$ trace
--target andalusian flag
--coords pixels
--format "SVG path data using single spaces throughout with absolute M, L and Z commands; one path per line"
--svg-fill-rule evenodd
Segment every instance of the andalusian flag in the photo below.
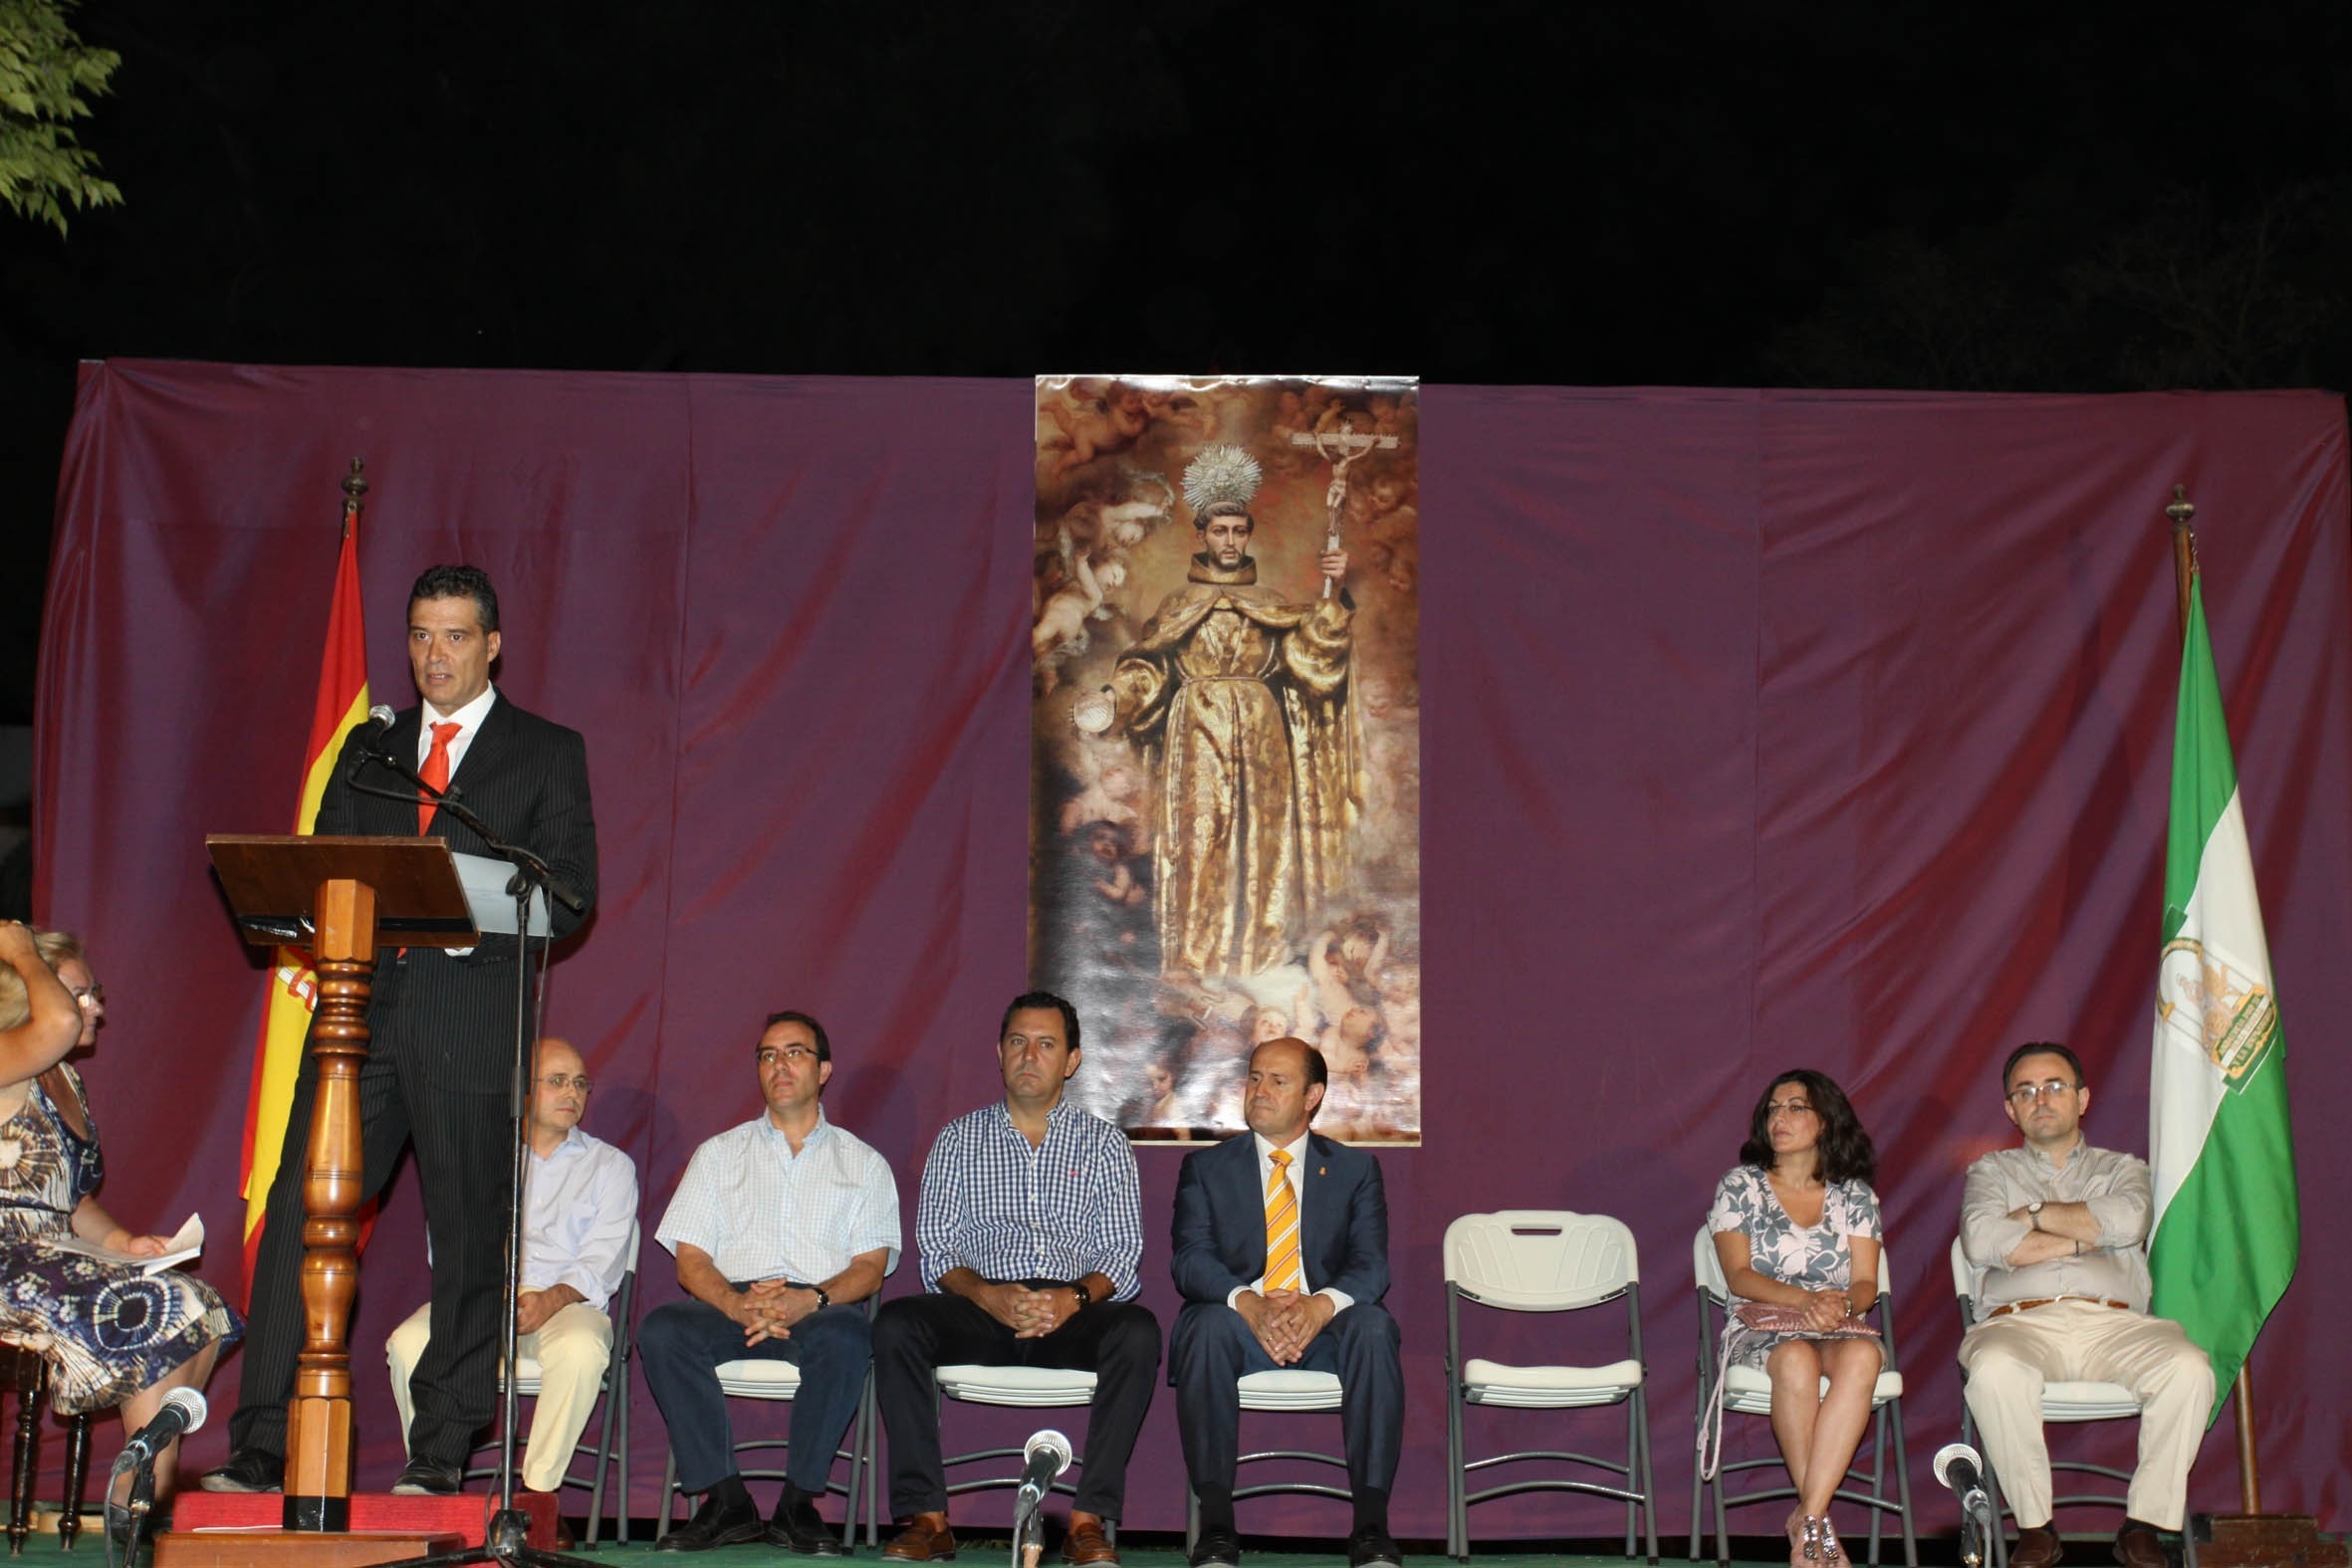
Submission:
M 316 1002 L 316 980 L 309 952 L 282 946 L 274 952 L 266 1011 L 253 1070 L 244 1135 L 242 1195 L 248 1204 L 243 1237 L 248 1298 L 265 1218 L 268 1193 L 278 1167 L 299 1068 Z M 367 717 L 369 703 L 356 554 L 356 503 L 348 508 L 328 621 L 326 645 L 310 728 L 303 786 L 294 831 L 310 833 L 345 735 Z
M 2199 585 L 2193 585 L 2180 682 L 2152 1073 L 2150 1148 L 2156 1200 L 2150 1246 L 2154 1314 L 2175 1320 L 2210 1355 L 2217 1377 L 2216 1419 L 2257 1333 L 2292 1277 L 2298 1248 L 2299 1225 L 2282 1033 L 2238 789 Z

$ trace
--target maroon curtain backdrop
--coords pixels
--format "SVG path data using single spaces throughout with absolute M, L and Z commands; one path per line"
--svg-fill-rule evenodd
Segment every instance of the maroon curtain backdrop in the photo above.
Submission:
M 1441 1534 L 1444 1458 L 1442 1231 L 1463 1210 L 1557 1206 L 1621 1215 L 1640 1238 L 1663 1534 L 1686 1526 L 1695 1360 L 1690 1239 L 1769 1072 L 1810 1063 L 1846 1084 L 1878 1142 L 1922 1528 L 1954 1527 L 1924 1459 L 1958 1428 L 1957 1323 L 1945 1261 L 1965 1163 L 2007 1133 L 1994 1080 L 2001 1051 L 2026 1036 L 2070 1039 L 2089 1063 L 2098 1141 L 2141 1150 L 2178 636 L 2162 506 L 2180 479 L 2200 504 L 2208 598 L 2285 1010 L 2308 1239 L 2300 1277 L 2254 1354 L 2268 1504 L 2343 1517 L 2342 1417 L 2352 1382 L 2321 1321 L 2352 1284 L 2331 1201 L 2352 1179 L 2338 1039 L 2352 1010 L 2352 808 L 2345 408 L 2336 396 L 1961 397 L 1438 387 L 1424 389 L 1426 1147 L 1385 1153 L 1411 1405 L 1396 1523 L 1405 1535 Z M 262 978 L 226 923 L 200 847 L 206 830 L 281 831 L 290 822 L 334 558 L 339 476 L 357 453 L 373 482 L 361 552 L 378 698 L 409 700 L 398 635 L 406 583 L 433 560 L 476 560 L 502 585 L 508 694 L 588 734 L 604 873 L 597 917 L 554 978 L 552 1025 L 582 1044 L 599 1084 L 588 1125 L 641 1162 L 650 1223 L 698 1140 L 755 1112 L 751 1031 L 772 1007 L 813 1008 L 839 1042 L 828 1112 L 893 1160 L 908 1210 L 934 1129 L 996 1093 L 989 1037 L 1024 973 L 1031 384 L 264 368 L 118 361 L 87 369 L 65 463 L 39 696 L 37 822 L 42 917 L 87 932 L 113 1007 L 89 1074 L 112 1161 L 108 1206 L 134 1225 L 205 1213 L 208 1278 L 235 1287 L 238 1146 Z M 376 1346 L 423 1292 L 421 1216 L 403 1183 L 371 1244 L 354 1335 L 367 1486 L 387 1484 L 398 1458 Z M 1182 1470 L 1166 1398 L 1148 1423 L 1127 1523 L 1178 1528 Z M 1617 1508 L 1551 1494 L 1480 1509 L 1481 1536 L 1608 1533 Z M 1487 1353 L 1523 1360 L 1613 1356 L 1578 1323 L 1472 1319 Z M 1474 1439 L 1608 1449 L 1608 1419 L 1478 1412 Z M 1144 1150 L 1148 1303 L 1172 1316 L 1164 1240 L 1176 1156 Z M 2192 1483 L 2197 1508 L 2235 1505 L 2226 1418 Z M 641 1385 L 634 1507 L 650 1510 L 664 1436 Z M 1252 1528 L 1336 1532 L 1329 1504 L 1267 1501 Z M 950 1434 L 1011 1433 L 1021 1422 L 953 1408 Z M 676 1294 L 664 1254 L 647 1245 L 645 1305 Z M 1326 1418 L 1255 1418 L 1334 1442 Z M 2061 1441 L 2124 1456 L 2121 1428 Z M 1735 1448 L 1763 1453 L 1763 1423 L 1733 1422 Z M 190 1443 L 198 1464 L 224 1451 L 219 1423 Z

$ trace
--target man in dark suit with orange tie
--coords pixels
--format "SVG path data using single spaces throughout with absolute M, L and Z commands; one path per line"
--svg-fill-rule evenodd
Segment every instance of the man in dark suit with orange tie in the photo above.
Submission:
M 1318 1049 L 1296 1038 L 1260 1044 L 1251 1057 L 1245 1113 L 1250 1133 L 1187 1157 L 1181 1170 L 1173 1226 L 1174 1279 L 1186 1301 L 1172 1334 L 1170 1357 L 1183 1451 L 1201 1517 L 1192 1568 L 1231 1568 L 1240 1558 L 1233 1503 L 1239 1421 L 1238 1379 L 1245 1374 L 1287 1367 L 1334 1373 L 1344 1389 L 1342 1425 L 1354 1519 L 1348 1550 L 1352 1568 L 1400 1560 L 1387 1523 L 1387 1504 L 1400 1452 L 1403 1397 L 1396 1324 L 1380 1303 L 1388 1286 L 1387 1219 L 1381 1174 L 1375 1158 L 1307 1131 L 1325 1091 L 1328 1070 Z
M 379 1193 L 404 1145 L 413 1144 L 432 1256 L 430 1342 L 411 1376 L 410 1457 L 393 1490 L 411 1493 L 455 1493 L 475 1435 L 493 1416 L 513 1131 L 508 1094 L 514 1054 L 517 938 L 486 934 L 472 950 L 415 949 L 380 956 L 369 1006 L 370 1051 L 359 1080 L 363 1148 L 362 1201 Z M 393 757 L 470 808 L 502 839 L 537 853 L 585 905 L 577 911 L 551 899 L 552 929 L 559 940 L 578 928 L 594 896 L 597 859 L 583 737 L 514 706 L 490 682 L 501 645 L 497 594 L 486 572 L 458 564 L 430 568 L 414 583 L 408 605 L 407 654 L 422 705 L 401 711 L 385 730 L 356 729 L 348 737 L 316 816 L 316 833 L 439 836 L 457 853 L 489 854 L 483 839 L 371 757 Z M 256 1262 L 238 1408 L 230 1423 L 231 1458 L 201 1480 L 211 1491 L 277 1490 L 283 1478 L 288 1409 L 305 1326 L 300 1298 L 304 1176 L 316 1080 L 315 1058 L 305 1051 Z

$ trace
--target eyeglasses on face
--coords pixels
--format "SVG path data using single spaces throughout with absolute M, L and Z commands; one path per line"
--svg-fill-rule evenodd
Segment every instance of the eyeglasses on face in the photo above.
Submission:
M 585 1074 L 568 1075 L 557 1073 L 544 1075 L 539 1080 L 545 1087 L 559 1091 L 570 1088 L 586 1095 L 594 1087 L 591 1078 Z
M 106 996 L 103 986 L 95 984 L 85 987 L 73 987 L 68 989 L 78 1005 L 87 1008 L 103 1008 L 106 1004 Z
M 756 1060 L 760 1065 L 771 1067 L 785 1061 L 797 1063 L 819 1059 L 817 1051 L 810 1047 L 796 1043 L 781 1048 L 761 1046 L 756 1050 Z
M 2006 1098 L 2011 1102 L 2020 1106 L 2029 1105 L 2037 1099 L 2053 1099 L 2071 1093 L 2079 1087 L 2077 1083 L 2053 1078 L 2036 1084 L 2021 1084 L 2009 1090 Z

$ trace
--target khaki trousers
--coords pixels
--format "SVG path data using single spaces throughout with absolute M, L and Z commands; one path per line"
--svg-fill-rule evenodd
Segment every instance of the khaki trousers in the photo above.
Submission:
M 605 1314 L 578 1301 L 559 1310 L 537 1332 L 519 1337 L 519 1355 L 540 1362 L 541 1381 L 521 1471 L 522 1484 L 535 1491 L 557 1491 L 599 1393 L 610 1350 L 613 1324 Z M 386 1351 L 392 1388 L 401 1423 L 404 1451 L 412 1415 L 409 1380 L 430 1339 L 429 1303 L 420 1307 L 387 1338 Z
M 2172 1321 L 2077 1300 L 2063 1300 L 1986 1320 L 1968 1330 L 1960 1349 L 1967 1405 L 1982 1436 L 1988 1459 L 2020 1528 L 2046 1526 L 2052 1518 L 2052 1483 L 2039 1404 L 2046 1381 L 2102 1381 L 2127 1387 L 2142 1400 L 2138 1463 L 2126 1499 L 2130 1517 L 2173 1531 L 2185 1524 L 2187 1478 L 2205 1433 L 2216 1389 L 2210 1359 Z

